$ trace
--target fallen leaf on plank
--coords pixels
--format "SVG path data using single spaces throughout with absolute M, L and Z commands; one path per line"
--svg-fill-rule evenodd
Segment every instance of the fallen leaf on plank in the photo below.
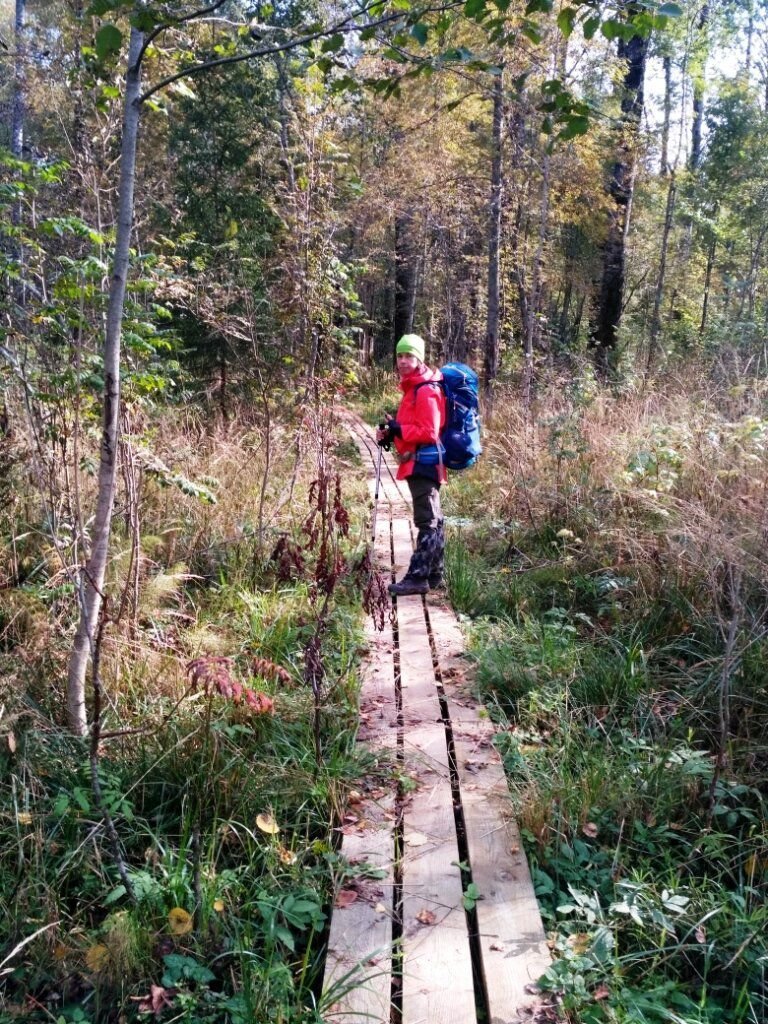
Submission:
M 342 889 L 337 894 L 334 903 L 334 907 L 341 909 L 347 908 L 358 899 L 358 894 L 356 891 L 348 889 Z

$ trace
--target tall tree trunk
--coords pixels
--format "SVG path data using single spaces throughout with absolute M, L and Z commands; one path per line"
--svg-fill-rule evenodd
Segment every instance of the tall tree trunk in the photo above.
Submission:
M 663 59 L 664 77 L 665 84 L 663 106 L 663 119 L 661 141 L 660 168 L 661 175 L 665 176 L 670 173 L 669 148 L 670 127 L 672 106 L 672 60 L 671 55 L 665 55 Z
M 416 282 L 416 265 L 417 255 L 414 248 L 412 233 L 413 229 L 413 218 L 411 210 L 397 216 L 395 222 L 395 276 L 393 332 L 395 345 L 403 334 L 410 333 L 413 329 L 415 310 Z
M 503 72 L 495 78 L 493 92 L 491 186 L 489 208 L 488 259 L 487 322 L 484 352 L 484 379 L 486 398 L 490 400 L 494 383 L 498 374 L 500 352 L 499 337 L 500 315 L 500 256 L 503 182 L 502 149 L 503 119 Z
M 14 39 L 15 50 L 14 69 L 13 106 L 12 114 L 11 153 L 18 159 L 22 158 L 24 143 L 24 133 L 26 98 L 26 52 L 24 36 L 26 5 L 26 0 L 16 0 L 15 6 Z
M 605 375 L 609 372 L 614 358 L 624 299 L 626 238 L 629 229 L 635 170 L 635 144 L 644 104 L 644 80 L 648 49 L 648 38 L 635 35 L 628 40 L 619 40 L 618 56 L 626 62 L 621 101 L 621 140 L 608 191 L 613 203 L 609 216 L 608 234 L 603 248 L 603 265 L 596 313 L 590 343 L 595 352 L 596 363 L 600 373 Z
M 542 270 L 548 225 L 550 189 L 550 154 L 546 150 L 543 159 L 539 227 L 536 253 L 534 259 L 531 278 L 531 286 L 525 328 L 524 348 L 525 364 L 523 382 L 523 395 L 526 405 L 530 404 L 533 392 L 534 350 L 536 339 L 536 330 L 537 314 L 540 308 L 540 299 L 542 283 Z
M 664 290 L 669 239 L 674 214 L 676 195 L 676 182 L 674 173 L 672 173 L 669 184 L 662 238 L 659 265 L 650 333 L 647 369 L 650 373 L 656 353 L 658 338 L 661 328 L 661 309 Z
M 691 150 L 689 160 L 689 169 L 694 172 L 700 167 L 702 154 L 702 134 L 704 115 L 705 78 L 704 78 L 706 59 L 708 48 L 708 30 L 710 9 L 708 3 L 704 3 L 700 11 L 697 23 L 698 43 L 701 53 L 694 69 L 693 78 L 693 117 L 691 133 Z
M 104 587 L 111 522 L 116 487 L 119 432 L 121 328 L 129 265 L 129 252 L 133 222 L 136 155 L 140 115 L 141 72 L 140 59 L 145 34 L 133 28 L 131 32 L 127 65 L 122 140 L 117 231 L 107 313 L 103 354 L 104 371 L 103 420 L 97 499 L 92 535 L 91 553 L 81 577 L 79 589 L 81 615 L 69 660 L 67 699 L 69 725 L 80 736 L 87 732 L 85 685 L 87 670 L 94 646 L 104 599 Z
M 699 335 L 703 335 L 707 324 L 709 300 L 710 296 L 712 274 L 714 266 L 716 247 L 716 234 L 713 232 L 707 256 L 703 294 L 701 319 L 699 327 Z

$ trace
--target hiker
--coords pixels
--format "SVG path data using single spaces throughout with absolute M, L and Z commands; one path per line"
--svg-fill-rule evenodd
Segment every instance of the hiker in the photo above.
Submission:
M 418 532 L 418 541 L 407 572 L 400 582 L 390 584 L 388 591 L 393 596 L 423 594 L 442 585 L 444 562 L 444 533 L 439 490 L 447 475 L 441 458 L 440 432 L 445 424 L 446 404 L 442 388 L 438 384 L 443 375 L 425 365 L 425 342 L 419 335 L 406 334 L 398 342 L 396 348 L 397 370 L 403 395 L 395 418 L 386 413 L 386 423 L 377 429 L 376 440 L 383 445 L 393 441 L 398 464 L 397 479 L 407 479 L 413 503 L 413 520 Z M 420 447 L 424 456 L 419 458 Z

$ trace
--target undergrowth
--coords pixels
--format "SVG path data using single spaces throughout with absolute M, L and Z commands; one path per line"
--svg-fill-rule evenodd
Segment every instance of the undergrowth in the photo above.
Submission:
M 34 523 L 34 492 L 2 515 L 4 589 L 0 593 L 0 672 L 5 678 L 0 705 L 0 989 L 0 1021 L 127 1022 L 147 1019 L 239 1024 L 320 1021 L 323 949 L 333 879 L 344 870 L 336 833 L 347 790 L 361 770 L 355 746 L 361 595 L 368 577 L 361 526 L 363 484 L 350 478 L 351 452 L 335 438 L 329 407 L 323 399 L 298 422 L 276 417 L 269 425 L 275 450 L 265 450 L 260 425 L 240 420 L 205 430 L 174 425 L 172 413 L 154 436 L 167 473 L 139 471 L 133 481 L 138 514 L 116 521 L 110 576 L 110 616 L 101 651 L 103 702 L 94 770 L 94 751 L 65 728 L 63 692 L 66 658 L 76 611 L 66 565 L 68 550 L 43 515 Z M 25 468 L 15 464 L 17 493 L 31 486 Z M 111 843 L 105 815 L 114 823 L 118 849 Z
M 758 388 L 747 406 L 741 388 L 736 409 L 720 394 L 705 394 L 699 387 L 610 397 L 586 380 L 543 394 L 528 421 L 514 400 L 497 402 L 482 473 L 447 488 L 445 504 L 450 515 L 447 574 L 452 601 L 467 622 L 478 687 L 498 725 L 497 735 L 554 958 L 539 986 L 555 998 L 568 1021 L 646 1024 L 755 1024 L 768 1018 L 766 903 L 768 876 L 766 809 L 768 715 L 763 700 L 768 665 L 765 618 L 768 578 L 762 552 L 766 503 L 764 438 L 768 429 Z

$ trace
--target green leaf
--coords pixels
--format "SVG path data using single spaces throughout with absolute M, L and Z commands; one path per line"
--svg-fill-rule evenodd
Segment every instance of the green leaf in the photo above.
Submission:
M 548 13 L 552 11 L 553 7 L 553 0 L 528 0 L 524 14 L 528 15 L 540 12 L 543 13 Z
M 430 28 L 424 22 L 418 22 L 411 28 L 411 34 L 422 46 L 426 45 Z
M 564 128 L 558 133 L 558 138 L 562 140 L 568 140 L 580 135 L 584 135 L 589 129 L 589 119 L 585 116 L 581 115 L 569 116 Z
M 572 34 L 577 13 L 576 9 L 569 7 L 565 7 L 557 14 L 557 25 L 563 35 L 567 38 Z
M 603 22 L 600 27 L 601 34 L 608 40 L 612 40 L 622 35 L 622 26 L 616 19 L 610 19 Z
M 600 16 L 593 16 L 586 20 L 583 25 L 583 36 L 588 40 L 593 38 L 600 25 Z
M 137 12 L 131 16 L 130 21 L 131 25 L 139 31 L 144 32 L 149 32 L 153 30 L 158 23 L 158 19 L 156 15 L 149 10 L 144 9 Z
M 536 26 L 531 21 L 525 21 L 522 23 L 521 30 L 522 34 L 532 42 L 537 45 L 542 42 L 542 35 Z
M 103 903 L 106 906 L 116 902 L 124 896 L 127 891 L 124 885 L 120 884 L 114 889 L 104 898 Z
M 122 44 L 123 36 L 121 31 L 114 24 L 105 24 L 98 32 L 95 39 L 95 46 L 97 54 L 100 60 L 104 60 L 113 55 L 119 53 Z
M 466 17 L 480 19 L 485 13 L 486 0 L 466 0 L 464 7 L 464 13 Z
M 321 51 L 325 53 L 331 53 L 339 51 L 344 46 L 344 36 L 340 33 L 336 33 L 323 41 L 321 47 Z
M 664 2 L 658 9 L 656 13 L 663 16 L 675 18 L 679 18 L 683 12 L 682 8 L 677 3 L 671 2 Z
M 94 0 L 87 9 L 85 13 L 92 16 L 101 17 L 105 14 L 115 9 L 119 6 L 120 0 Z

